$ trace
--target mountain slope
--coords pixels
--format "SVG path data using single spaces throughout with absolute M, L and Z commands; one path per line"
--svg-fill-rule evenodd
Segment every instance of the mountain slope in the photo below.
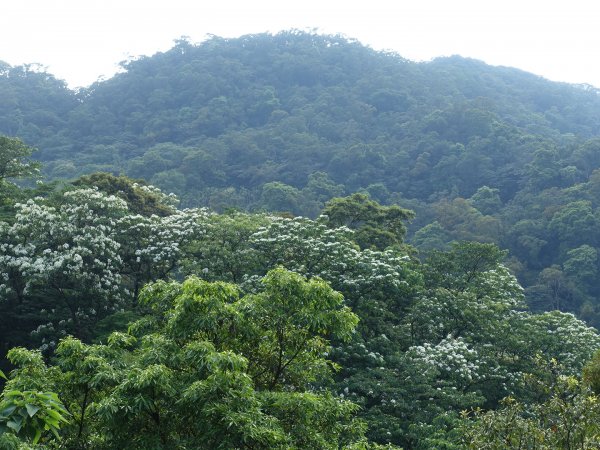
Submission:
M 527 287 L 530 305 L 544 309 L 556 307 L 580 313 L 595 322 L 600 287 L 597 262 L 600 245 L 600 171 L 600 95 L 594 88 L 552 82 L 516 69 L 489 66 L 481 62 L 456 56 L 419 64 L 393 54 L 377 52 L 345 38 L 286 31 L 277 35 L 261 34 L 234 39 L 212 38 L 198 46 L 181 40 L 169 51 L 126 63 L 124 72 L 76 93 L 51 76 L 32 67 L 0 66 L 0 133 L 16 136 L 37 147 L 49 178 L 71 178 L 94 171 L 108 171 L 142 178 L 182 197 L 182 204 L 290 211 L 295 214 L 316 215 L 328 198 L 363 190 L 382 203 L 397 203 L 418 212 L 409 237 L 423 252 L 444 246 L 453 239 L 491 240 L 510 250 L 510 265 Z
M 43 72 L 12 75 L 20 68 L 4 69 L 12 74 L 1 79 L 3 113 L 0 117 L 0 132 L 23 137 L 28 143 L 37 146 L 51 176 L 68 176 L 99 169 L 122 171 L 158 181 L 173 175 L 172 187 L 180 194 L 190 193 L 190 204 L 204 187 L 258 188 L 267 181 L 281 181 L 302 188 L 311 172 L 322 170 L 351 191 L 382 181 L 390 191 L 421 198 L 456 186 L 460 195 L 471 195 L 487 176 L 466 181 L 463 172 L 443 186 L 427 189 L 420 181 L 423 164 L 432 169 L 453 159 L 464 150 L 449 148 L 457 144 L 468 147 L 475 138 L 510 141 L 511 156 L 492 157 L 493 173 L 499 168 L 513 173 L 515 160 L 521 166 L 531 160 L 534 144 L 517 150 L 524 135 L 543 142 L 548 138 L 560 142 L 562 134 L 572 133 L 587 139 L 600 131 L 600 99 L 595 91 L 548 81 L 514 69 L 488 67 L 480 62 L 454 56 L 419 65 L 394 55 L 379 53 L 343 38 L 291 32 L 275 35 L 258 35 L 229 40 L 216 38 L 196 46 L 183 41 L 167 52 L 127 63 L 126 71 L 75 95 Z M 512 198 L 511 188 L 504 185 L 503 198 Z M 198 181 L 197 172 L 204 169 L 207 180 Z

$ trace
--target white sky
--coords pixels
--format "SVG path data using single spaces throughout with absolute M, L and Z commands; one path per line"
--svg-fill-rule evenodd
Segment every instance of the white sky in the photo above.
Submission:
M 71 87 L 87 86 L 102 76 L 111 76 L 117 69 L 117 64 L 131 56 L 148 55 L 169 49 L 177 37 L 186 36 L 197 42 L 212 34 L 224 37 L 236 37 L 247 33 L 275 32 L 291 28 L 346 35 L 374 48 L 392 50 L 409 59 L 419 61 L 455 54 L 480 59 L 492 65 L 512 66 L 538 74 L 552 80 L 600 86 L 600 1 L 594 0 L 342 0 L 13 0 L 0 0 L 0 59 L 12 65 L 40 63 L 56 76 L 67 81 Z

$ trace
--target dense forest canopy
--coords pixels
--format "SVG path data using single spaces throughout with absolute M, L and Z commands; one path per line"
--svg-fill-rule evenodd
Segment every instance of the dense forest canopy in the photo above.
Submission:
M 0 446 L 9 449 L 107 449 L 236 448 L 281 449 L 476 448 L 526 440 L 551 447 L 583 443 L 583 448 L 594 448 L 600 435 L 598 401 L 600 334 L 572 314 L 558 311 L 528 312 L 522 287 L 502 262 L 507 254 L 492 243 L 454 242 L 448 251 L 434 251 L 420 262 L 404 240 L 409 211 L 393 206 L 382 206 L 362 193 L 329 201 L 318 219 L 235 212 L 219 214 L 203 209 L 176 209 L 174 199 L 153 187 L 122 176 L 95 174 L 61 185 L 3 189 L 8 219 L 0 224 L 0 334 L 6 385 L 0 399 Z M 572 425 L 574 418 L 580 422 L 566 435 L 552 430 Z
M 600 290 L 598 257 L 600 234 L 600 95 L 591 87 L 554 83 L 521 71 L 454 56 L 417 64 L 394 54 L 377 52 L 347 38 L 292 31 L 230 39 L 213 37 L 197 45 L 181 39 L 169 51 L 123 63 L 123 72 L 76 92 L 36 66 L 13 67 L 0 62 L 0 174 L 0 350 L 7 383 L 0 404 L 0 448 L 313 448 L 367 449 L 389 444 L 411 449 L 504 448 L 597 448 L 600 442 L 599 367 Z
M 18 137 L 38 149 L 35 156 L 44 163 L 44 174 L 52 180 L 101 171 L 140 178 L 180 197 L 182 206 L 207 206 L 219 212 L 231 207 L 247 210 L 283 211 L 315 218 L 328 199 L 361 191 L 382 204 L 397 204 L 417 213 L 409 228 L 408 240 L 424 253 L 457 239 L 493 242 L 510 251 L 508 264 L 527 288 L 528 303 L 540 310 L 557 307 L 580 315 L 598 325 L 597 315 L 599 222 L 597 191 L 600 163 L 600 95 L 590 86 L 556 83 L 515 69 L 488 66 L 481 62 L 459 57 L 440 58 L 428 63 L 414 63 L 394 54 L 377 52 L 347 38 L 291 31 L 275 35 L 261 34 L 234 39 L 213 38 L 196 45 L 182 39 L 169 51 L 123 63 L 123 72 L 75 93 L 36 66 L 12 67 L 3 63 L 0 79 L 0 133 Z

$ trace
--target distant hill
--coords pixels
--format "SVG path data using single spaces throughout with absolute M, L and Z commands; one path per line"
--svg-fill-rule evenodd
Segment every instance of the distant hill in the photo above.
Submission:
M 515 69 L 490 67 L 478 61 L 456 57 L 437 59 L 430 63 L 413 63 L 393 54 L 376 52 L 353 41 L 337 37 L 290 32 L 276 35 L 260 34 L 234 39 L 213 38 L 197 46 L 181 40 L 171 50 L 127 63 L 125 72 L 75 94 L 50 75 L 4 64 L 0 73 L 0 133 L 18 137 L 39 148 L 49 177 L 71 177 L 97 170 L 116 171 L 142 177 L 176 191 L 190 204 L 205 200 L 205 188 L 259 189 L 266 182 L 280 181 L 298 188 L 304 187 L 310 174 L 322 170 L 350 192 L 380 182 L 390 191 L 418 199 L 455 189 L 459 195 L 470 197 L 483 183 L 500 189 L 503 199 L 512 198 L 522 178 L 517 169 L 531 161 L 537 144 L 561 144 L 566 134 L 585 140 L 600 133 L 600 95 L 584 87 L 551 82 Z M 477 154 L 486 161 L 473 162 L 471 152 L 475 140 L 501 140 L 505 148 L 485 149 L 489 142 L 480 142 Z M 458 170 L 452 175 L 444 167 L 455 162 Z M 467 171 L 461 170 L 461 162 L 467 161 Z
M 557 306 L 596 321 L 599 289 L 597 252 L 600 242 L 600 92 L 588 86 L 552 82 L 513 68 L 489 66 L 481 62 L 456 56 L 417 64 L 395 54 L 378 52 L 346 38 L 291 31 L 275 35 L 261 34 L 232 39 L 215 37 L 197 45 L 181 40 L 169 51 L 126 63 L 124 72 L 76 93 L 59 80 L 34 68 L 0 64 L 0 133 L 18 137 L 37 148 L 48 178 L 74 178 L 85 173 L 105 171 L 139 177 L 181 196 L 183 206 L 206 205 L 216 208 L 270 209 L 315 216 L 328 198 L 363 190 L 383 204 L 396 203 L 418 212 L 409 237 L 423 252 L 442 247 L 455 238 L 493 241 L 510 250 L 509 264 L 527 287 L 531 306 L 546 309 Z

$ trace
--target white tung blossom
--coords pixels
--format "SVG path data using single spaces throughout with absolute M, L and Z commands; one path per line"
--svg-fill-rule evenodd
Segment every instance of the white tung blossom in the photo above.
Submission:
M 476 350 L 472 348 L 460 338 L 455 338 L 449 336 L 436 344 L 425 343 L 419 346 L 414 346 L 409 349 L 408 353 L 414 360 L 419 360 L 436 369 L 444 375 L 448 377 L 470 382 L 479 378 L 479 368 L 478 355 Z
M 96 319 L 100 310 L 105 315 L 120 308 L 123 300 L 128 296 L 127 278 L 136 271 L 144 283 L 151 277 L 172 270 L 180 255 L 182 246 L 202 231 L 201 219 L 206 213 L 202 210 L 175 211 L 168 217 L 146 217 L 130 214 L 126 203 L 118 197 L 107 195 L 95 189 L 79 189 L 64 193 L 59 206 L 49 206 L 44 198 L 35 198 L 17 206 L 14 224 L 0 223 L 0 301 L 8 296 L 25 297 L 35 292 L 45 296 L 52 295 L 70 309 L 77 308 L 68 319 L 53 317 L 54 311 L 39 312 L 56 321 L 56 327 L 68 326 L 74 317 L 79 321 Z M 50 322 L 34 333 L 51 330 Z M 140 272 L 141 265 L 145 267 L 144 272 Z
M 301 217 L 292 219 L 274 218 L 271 224 L 258 230 L 250 239 L 251 247 L 266 260 L 266 266 L 271 267 L 280 265 L 309 277 L 318 276 L 329 282 L 337 290 L 343 292 L 345 296 L 352 296 L 356 297 L 370 293 L 375 289 L 388 291 L 388 295 L 400 295 L 409 289 L 406 273 L 409 262 L 403 257 L 388 251 L 360 250 L 352 241 L 353 231 L 345 227 L 330 229 L 324 223 Z

